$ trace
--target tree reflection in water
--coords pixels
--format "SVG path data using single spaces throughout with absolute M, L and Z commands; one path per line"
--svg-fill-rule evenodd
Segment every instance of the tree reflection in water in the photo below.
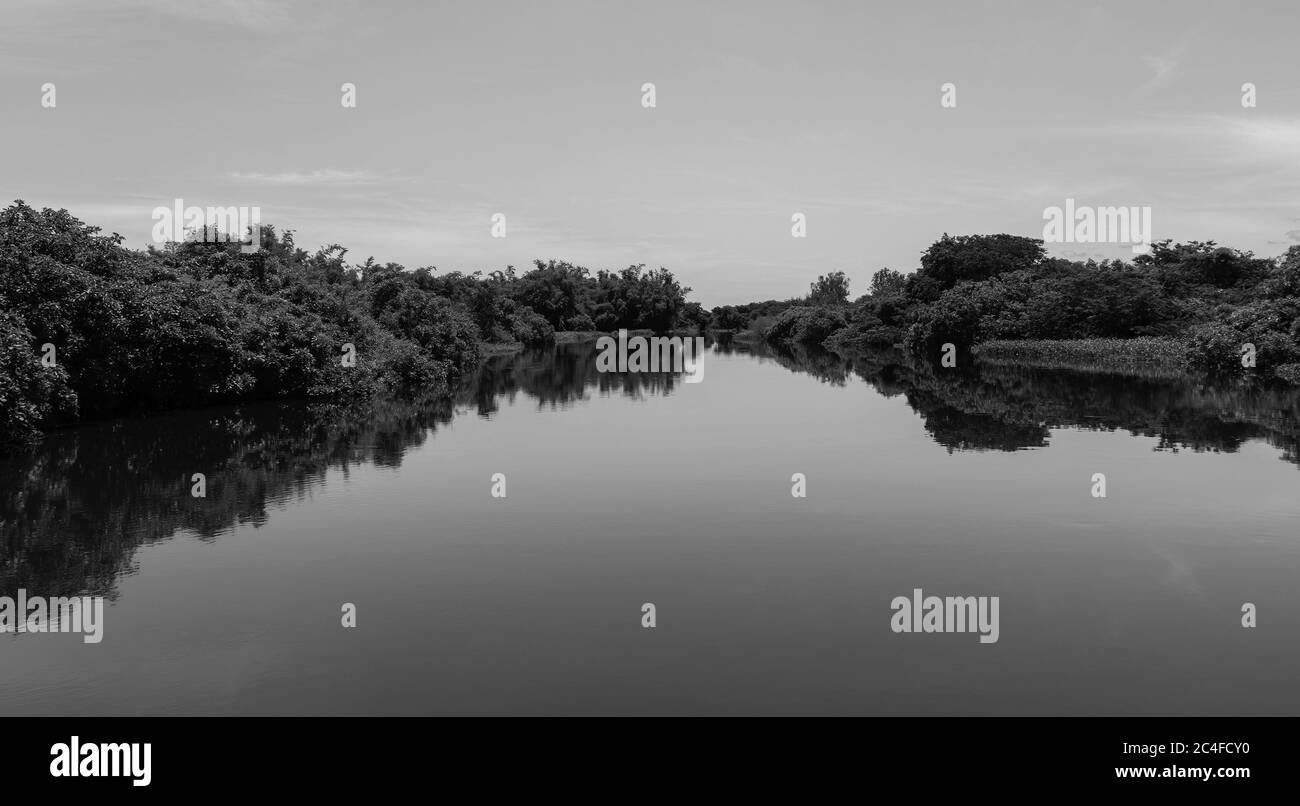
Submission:
M 378 401 L 349 409 L 274 403 L 179 412 L 150 418 L 101 422 L 50 434 L 33 452 L 0 460 L 0 595 L 12 595 L 21 587 L 47 596 L 85 594 L 113 597 L 117 578 L 131 572 L 137 548 L 184 531 L 210 540 L 242 524 L 264 524 L 270 507 L 301 497 L 324 482 L 326 471 L 365 465 L 399 467 L 405 455 L 455 416 L 489 416 L 522 394 L 544 409 L 566 408 L 597 394 L 641 398 L 670 394 L 683 379 L 674 373 L 626 374 L 597 372 L 595 342 L 547 346 L 493 357 L 450 400 Z M 1256 438 L 1280 449 L 1284 460 L 1300 464 L 1300 391 L 1216 387 L 1193 378 L 1139 377 L 983 364 L 945 370 L 891 350 L 844 356 L 822 350 L 777 351 L 767 346 L 724 339 L 710 345 L 721 354 L 746 354 L 837 386 L 860 378 L 885 397 L 901 396 L 923 418 L 925 430 L 948 451 L 1009 450 L 1047 447 L 1051 428 L 1120 430 L 1157 439 L 1157 450 L 1231 451 Z M 191 474 L 205 473 L 207 498 L 190 497 Z

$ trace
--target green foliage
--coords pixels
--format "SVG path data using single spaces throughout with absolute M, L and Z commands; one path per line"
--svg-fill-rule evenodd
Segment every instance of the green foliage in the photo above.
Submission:
M 694 332 L 702 332 L 709 326 L 710 314 L 697 302 L 692 301 L 685 304 L 679 317 L 679 324 Z
M 1135 265 L 1153 270 L 1170 293 L 1183 293 L 1188 286 L 1207 285 L 1222 289 L 1257 282 L 1269 273 L 1271 261 L 1255 258 L 1252 253 L 1218 246 L 1212 241 L 1175 244 L 1167 239 L 1153 244 L 1147 254 L 1135 258 Z
M 515 301 L 527 306 L 542 316 L 556 329 L 563 329 L 568 320 L 590 309 L 593 284 L 587 269 L 564 262 L 551 261 L 544 263 L 537 259 L 534 269 L 526 273 L 520 278 L 513 291 Z
M 605 314 L 604 325 L 599 314 L 595 318 L 598 329 L 647 329 L 659 332 L 671 330 L 680 325 L 686 306 L 685 296 L 691 289 L 682 287 L 666 269 L 646 270 L 642 264 L 626 268 L 617 274 L 604 271 L 597 273 L 596 306 L 609 306 L 600 310 Z M 613 317 L 613 327 L 604 327 L 610 324 L 609 315 Z
M 1042 240 L 1004 234 L 992 235 L 950 236 L 945 234 L 922 254 L 919 275 L 935 281 L 943 288 L 949 288 L 962 281 L 983 281 L 1004 273 L 1030 269 L 1039 264 L 1045 257 Z
M 918 310 L 905 334 L 906 343 L 915 350 L 927 351 L 942 343 L 952 343 L 963 349 L 968 349 L 979 341 L 992 338 L 1013 338 L 1025 336 L 1023 325 L 1024 310 L 1028 297 L 1028 289 L 1022 277 L 1002 278 L 983 283 L 966 283 L 944 291 L 936 301 Z
M 21 319 L 13 312 L 0 310 L 0 446 L 33 442 L 42 426 L 75 417 L 77 400 L 68 383 L 67 373 L 60 366 L 44 367 L 30 333 L 21 323 Z
M 986 341 L 976 346 L 972 352 L 982 360 L 1027 366 L 1114 371 L 1138 368 L 1159 368 L 1181 372 L 1185 362 L 1185 344 L 1182 340 L 1158 337 L 1136 337 L 1132 338 L 1094 338 L 1059 340 L 1024 339 Z
M 811 284 L 808 299 L 809 305 L 836 306 L 846 304 L 849 296 L 849 282 L 844 272 L 836 271 L 827 275 L 823 275 Z
M 236 243 L 192 239 L 141 252 L 124 248 L 119 235 L 104 236 L 64 211 L 36 210 L 19 201 L 0 213 L 0 419 L 7 443 L 28 442 L 39 429 L 70 420 L 252 399 L 313 398 L 340 403 L 380 392 L 441 395 L 482 362 L 482 342 L 544 343 L 553 340 L 556 327 L 669 330 L 681 323 L 707 319 L 668 270 L 637 267 L 590 277 L 586 269 L 552 261 L 518 278 L 512 267 L 487 275 L 408 270 L 395 263 L 348 265 L 345 248 L 333 244 L 311 254 L 295 247 L 293 236 L 263 225 L 260 251 L 246 255 Z M 41 367 L 39 346 L 55 344 L 58 365 Z M 355 363 L 344 366 L 345 351 L 355 351 Z
M 1241 332 L 1225 323 L 1215 322 L 1197 325 L 1191 328 L 1185 335 L 1187 362 L 1194 368 L 1216 374 L 1225 374 L 1234 373 L 1240 370 L 1241 345 L 1246 341 Z
M 525 306 L 516 310 L 512 316 L 510 323 L 510 330 L 513 340 L 528 344 L 535 344 L 552 341 L 554 337 L 555 330 L 547 320 L 530 308 Z M 581 314 L 570 322 L 570 329 L 588 331 L 593 329 L 589 319 L 586 315 Z
M 823 343 L 827 348 L 838 351 L 888 347 L 892 347 L 902 341 L 903 333 L 899 328 L 885 324 L 872 314 L 865 313 L 841 329 L 834 331 Z
M 748 326 L 749 318 L 745 312 L 734 306 L 727 305 L 714 308 L 711 315 L 710 324 L 715 329 L 734 331 L 742 330 Z
M 806 302 L 797 298 L 783 301 L 774 300 L 731 306 L 721 306 L 713 309 L 710 316 L 709 327 L 716 330 L 749 331 L 760 334 L 770 326 L 780 314 L 793 307 L 805 306 Z
M 873 274 L 870 287 L 870 295 L 874 297 L 899 296 L 904 293 L 907 278 L 903 273 L 886 268 L 882 268 Z
M 1265 295 L 1272 298 L 1287 297 L 1300 297 L 1300 245 L 1289 247 L 1287 252 L 1262 283 L 1262 290 Z
M 1274 377 L 1289 385 L 1300 386 L 1300 362 L 1278 365 L 1274 370 Z
M 790 308 L 779 315 L 776 319 L 762 334 L 764 339 L 771 343 L 819 344 L 836 331 L 844 327 L 846 323 L 844 315 L 838 310 L 804 306 Z
M 1189 329 L 1185 335 L 1188 361 L 1191 366 L 1213 373 L 1238 374 L 1252 370 L 1267 377 L 1276 375 L 1277 368 L 1300 361 L 1300 320 L 1300 298 L 1287 298 L 1279 300 L 1262 300 L 1231 311 L 1225 320 L 1199 324 Z M 1242 366 L 1243 349 L 1247 344 L 1254 347 L 1254 368 Z M 1286 378 L 1287 370 L 1277 377 Z
M 902 342 L 915 352 L 928 353 L 947 341 L 963 349 L 996 342 L 998 354 L 1016 353 L 1004 345 L 1023 342 L 1029 356 L 1068 354 L 1067 362 L 1105 364 L 1092 350 L 1118 350 L 1117 360 L 1169 361 L 1172 349 L 1178 364 L 1198 369 L 1286 380 L 1296 374 L 1288 367 L 1300 362 L 1300 247 L 1292 247 L 1280 261 L 1257 258 L 1250 253 L 1219 247 L 1213 241 L 1178 244 L 1165 240 L 1134 261 L 1079 262 L 1045 258 L 1040 241 L 1005 235 L 956 237 L 945 235 L 923 254 L 921 269 L 909 276 L 883 268 L 872 277 L 871 292 L 849 307 L 844 324 L 819 343 L 835 350 L 854 350 Z M 774 322 L 765 329 L 772 341 L 786 343 L 796 331 L 806 339 L 820 329 L 802 325 L 815 319 L 805 310 Z M 1255 345 L 1256 367 L 1240 366 L 1244 344 Z M 714 322 L 734 316 L 728 310 L 714 309 Z M 839 303 L 821 306 L 824 313 L 842 309 Z
M 690 325 L 703 317 L 701 312 L 689 308 L 685 298 L 690 289 L 682 287 L 667 269 L 646 270 L 644 265 L 631 266 L 619 272 L 600 271 L 592 278 L 588 269 L 560 261 L 538 261 L 533 269 L 509 284 L 506 291 L 515 302 L 534 311 L 545 319 L 553 330 L 586 331 L 597 330 L 604 331 L 645 329 L 663 332 Z

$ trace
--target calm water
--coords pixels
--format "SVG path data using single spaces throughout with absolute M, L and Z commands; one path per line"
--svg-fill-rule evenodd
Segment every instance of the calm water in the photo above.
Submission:
M 499 713 L 1300 714 L 1300 406 L 1295 395 L 1222 391 L 1177 379 L 1140 379 L 1013 368 L 935 370 L 886 354 L 853 359 L 728 347 L 706 355 L 704 380 L 597 374 L 591 344 L 496 357 L 454 402 L 338 413 L 289 404 L 215 409 L 90 426 L 50 436 L 34 455 L 0 464 L 0 594 L 109 596 L 101 644 L 65 634 L 0 634 L 0 714 L 495 714 Z M 893 634 L 890 601 L 919 587 L 928 594 L 1000 596 L 1000 641 L 981 645 L 974 634 Z M 1258 628 L 1240 626 L 1242 602 L 1258 605 Z M 641 629 L 641 603 L 656 603 L 657 628 Z M 207 474 L 207 498 L 188 495 L 193 472 Z M 341 603 L 357 604 L 357 628 L 340 626 Z M 808 498 L 791 497 L 791 475 L 807 474 Z M 490 497 L 492 474 L 507 475 L 507 498 Z M 1091 497 L 1094 472 L 1106 473 L 1108 498 Z

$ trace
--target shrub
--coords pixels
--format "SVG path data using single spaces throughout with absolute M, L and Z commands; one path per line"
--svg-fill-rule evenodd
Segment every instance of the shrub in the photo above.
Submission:
M 554 339 L 555 330 L 546 319 L 528 307 L 524 306 L 517 311 L 512 321 L 511 329 L 514 340 L 528 344 L 543 343 Z M 575 328 L 589 331 L 595 328 L 590 326 L 583 328 Z M 589 318 L 586 324 L 590 324 Z
M 388 337 L 375 347 L 374 359 L 377 379 L 387 391 L 403 395 L 414 395 L 447 390 L 447 372 L 445 364 L 435 360 L 413 343 Z
M 723 330 L 742 330 L 748 326 L 749 322 L 748 316 L 733 306 L 723 306 L 712 309 L 710 324 L 713 328 Z
M 585 332 L 595 331 L 596 327 L 595 323 L 591 316 L 585 313 L 580 313 L 571 317 L 566 323 L 566 329 L 570 331 Z
M 11 445 L 33 442 L 42 428 L 76 416 L 77 398 L 69 387 L 67 374 L 63 367 L 57 364 L 50 368 L 40 363 L 41 353 L 18 316 L 0 309 L 0 443 Z
M 819 344 L 846 324 L 844 314 L 837 310 L 815 307 L 793 307 L 783 312 L 776 319 L 762 334 L 765 341 L 777 343 Z
M 1274 368 L 1274 376 L 1286 383 L 1293 385 L 1300 385 L 1300 362 L 1294 363 L 1283 364 Z
M 1224 323 L 1214 322 L 1196 326 L 1188 330 L 1185 336 L 1187 344 L 1186 360 L 1191 367 L 1215 374 L 1228 374 L 1241 372 L 1243 368 L 1241 364 L 1241 347 L 1248 340 L 1242 332 Z

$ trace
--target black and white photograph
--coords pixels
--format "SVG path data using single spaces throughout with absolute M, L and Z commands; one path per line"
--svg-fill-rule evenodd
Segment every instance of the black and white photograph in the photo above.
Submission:
M 976 762 L 1003 792 L 1033 783 L 1228 797 L 1283 774 L 1264 754 L 1295 755 L 1289 720 L 1300 715 L 1300 13 L 1296 2 L 839 1 L 0 0 L 0 709 L 21 774 L 52 792 L 145 792 L 253 763 L 249 742 L 293 746 L 310 738 L 442 731 L 423 717 L 852 717 L 865 753 L 946 735 L 900 766 L 913 776 Z M 638 754 L 640 724 L 603 737 Z M 181 761 L 177 742 L 192 734 L 208 748 Z

